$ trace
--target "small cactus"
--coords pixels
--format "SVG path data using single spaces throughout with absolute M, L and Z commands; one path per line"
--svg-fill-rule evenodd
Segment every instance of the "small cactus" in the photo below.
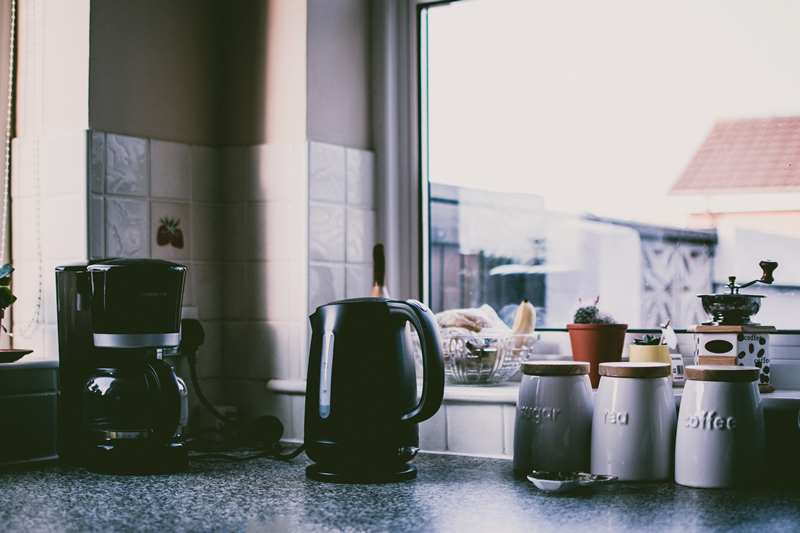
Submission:
M 635 345 L 650 345 L 648 346 L 660 345 L 661 341 L 661 337 L 653 335 L 645 335 L 641 338 L 636 338 L 632 340 Z
M 599 299 L 599 295 L 592 305 L 584 306 L 580 307 L 576 312 L 574 316 L 573 323 L 578 324 L 614 324 L 615 322 L 611 316 L 601 313 L 597 306 Z M 580 299 L 578 303 L 582 303 Z

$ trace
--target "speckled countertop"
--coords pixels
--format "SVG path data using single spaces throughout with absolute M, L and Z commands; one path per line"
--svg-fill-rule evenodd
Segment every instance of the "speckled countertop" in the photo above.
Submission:
M 304 454 L 287 464 L 266 459 L 235 463 L 216 460 L 193 462 L 187 472 L 172 475 L 131 477 L 94 475 L 83 469 L 47 464 L 0 471 L 0 531 L 245 531 L 250 532 L 319 531 L 677 531 L 797 531 L 800 526 L 800 487 L 775 489 L 707 490 L 685 488 L 673 483 L 621 483 L 564 494 L 547 494 L 527 482 L 512 478 L 512 462 L 505 460 L 442 455 L 421 454 L 414 461 L 420 471 L 417 480 L 385 485 L 336 485 L 307 480 L 303 470 L 309 463 Z

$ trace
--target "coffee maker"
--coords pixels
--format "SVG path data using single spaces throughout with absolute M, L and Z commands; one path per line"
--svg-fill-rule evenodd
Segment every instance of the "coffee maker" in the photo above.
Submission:
M 182 401 L 187 387 L 162 358 L 163 349 L 179 345 L 182 301 L 186 267 L 168 261 L 145 259 L 114 259 L 86 264 L 56 267 L 56 280 L 60 375 L 60 403 L 58 433 L 58 455 L 65 463 L 83 466 L 100 473 L 164 473 L 184 470 L 188 465 L 188 454 L 181 436 Z

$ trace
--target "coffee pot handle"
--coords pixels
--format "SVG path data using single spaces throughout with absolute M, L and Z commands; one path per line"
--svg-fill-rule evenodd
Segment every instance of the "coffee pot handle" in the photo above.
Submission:
M 417 331 L 420 341 L 422 352 L 424 375 L 422 392 L 419 404 L 410 412 L 403 415 L 402 420 L 408 423 L 418 423 L 430 418 L 437 412 L 441 405 L 444 391 L 444 380 L 445 376 L 442 349 L 437 322 L 432 311 L 423 304 L 415 300 L 389 302 L 390 313 L 408 320 Z
M 161 360 L 156 360 L 145 366 L 145 378 L 150 396 L 151 423 L 154 436 L 160 439 L 168 439 L 174 436 L 180 423 L 181 409 L 180 387 L 174 372 L 168 364 Z

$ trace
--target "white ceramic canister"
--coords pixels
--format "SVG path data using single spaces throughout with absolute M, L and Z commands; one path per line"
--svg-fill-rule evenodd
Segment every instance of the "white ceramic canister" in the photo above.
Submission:
M 519 475 L 527 475 L 533 470 L 556 471 L 587 471 L 589 464 L 593 395 L 589 374 L 590 364 L 585 362 L 532 361 L 521 363 L 522 377 L 516 411 L 514 438 L 514 472 Z
M 739 486 L 754 481 L 763 470 L 765 447 L 765 426 L 763 409 L 758 384 L 760 370 L 756 367 L 730 366 L 690 366 L 685 369 L 687 379 L 681 403 L 676 440 L 675 481 L 680 484 L 693 487 L 720 488 Z
M 671 369 L 670 364 L 651 362 L 632 363 L 601 363 L 599 368 L 600 380 L 595 403 L 591 444 L 591 473 L 597 475 L 613 475 L 624 481 L 666 480 L 672 476 L 674 444 L 676 424 L 676 410 L 672 388 L 669 377 Z

